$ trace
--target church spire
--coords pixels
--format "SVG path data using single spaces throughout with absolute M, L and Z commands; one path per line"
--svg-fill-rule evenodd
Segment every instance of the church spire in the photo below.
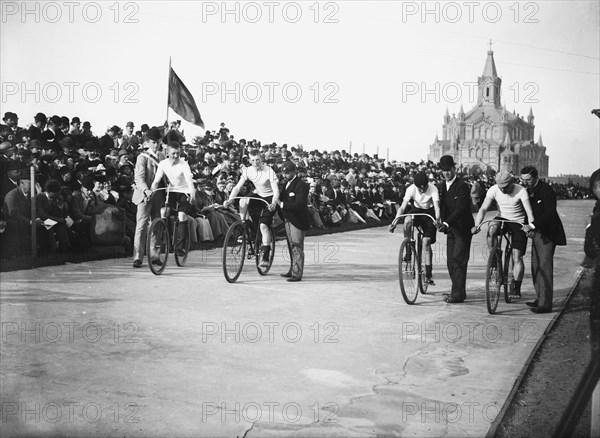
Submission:
M 543 147 L 543 145 L 541 133 L 540 133 L 538 141 L 538 146 Z
M 486 62 L 484 67 L 483 76 L 485 77 L 496 78 L 498 77 L 492 50 L 491 51 L 491 46 L 490 44 L 490 49 L 487 53 L 487 57 Z
M 493 51 L 490 49 L 487 53 L 487 57 L 483 73 L 478 79 L 478 86 L 479 90 L 478 101 L 478 106 L 493 106 L 498 109 L 502 108 L 501 101 L 501 83 L 502 81 L 498 76 L 493 55 Z

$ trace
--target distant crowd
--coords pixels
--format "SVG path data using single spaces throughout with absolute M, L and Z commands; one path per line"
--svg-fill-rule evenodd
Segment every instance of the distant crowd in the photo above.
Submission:
M 133 122 L 127 122 L 123 128 L 115 125 L 96 136 L 89 121 L 38 113 L 27 127 L 20 127 L 17 115 L 7 111 L 0 126 L 0 241 L 3 257 L 18 255 L 29 250 L 31 243 L 31 216 L 30 199 L 32 166 L 36 188 L 36 214 L 38 251 L 55 251 L 84 250 L 92 245 L 122 243 L 129 247 L 135 231 L 136 206 L 132 201 L 136 158 L 143 151 L 145 134 L 151 127 L 143 123 L 138 130 Z M 310 183 L 309 209 L 313 228 L 333 228 L 345 223 L 368 223 L 392 220 L 414 173 L 425 171 L 433 182 L 443 181 L 438 166 L 431 161 L 411 162 L 388 161 L 379 157 L 342 150 L 306 150 L 302 147 L 235 138 L 223 122 L 218 130 L 206 131 L 204 136 L 186 140 L 179 121 L 157 127 L 163 136 L 163 142 L 176 141 L 182 145 L 183 155 L 190 165 L 197 188 L 192 216 L 205 226 L 192 226 L 192 242 L 221 241 L 227 229 L 222 219 L 215 214 L 215 204 L 222 204 L 237 181 L 242 167 L 248 165 L 248 154 L 252 149 L 261 151 L 266 162 L 279 175 L 282 164 L 291 160 L 299 167 L 299 175 Z M 495 183 L 493 176 L 472 176 L 458 168 L 460 174 L 471 184 L 474 207 L 482 201 L 486 189 Z M 587 187 L 553 184 L 560 199 L 582 199 L 590 195 Z M 236 218 L 229 215 L 226 224 Z

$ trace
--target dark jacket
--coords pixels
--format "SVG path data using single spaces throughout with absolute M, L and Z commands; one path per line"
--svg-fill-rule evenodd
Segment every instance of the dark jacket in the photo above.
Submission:
M 289 186 L 283 190 L 280 198 L 283 203 L 283 209 L 282 209 L 284 218 L 297 228 L 303 231 L 307 231 L 310 225 L 310 220 L 308 208 L 308 201 L 309 185 L 296 176 Z
M 529 194 L 534 216 L 533 226 L 557 245 L 566 245 L 566 238 L 563 226 L 557 211 L 557 205 L 556 194 L 552 187 L 543 181 L 539 181 L 535 187 L 529 190 Z
M 440 194 L 441 220 L 448 224 L 450 228 L 454 228 L 463 234 L 470 234 L 470 230 L 474 225 L 474 220 L 471 211 L 471 205 L 470 188 L 461 178 L 457 177 L 448 191 L 446 188 L 446 181 L 442 182 Z

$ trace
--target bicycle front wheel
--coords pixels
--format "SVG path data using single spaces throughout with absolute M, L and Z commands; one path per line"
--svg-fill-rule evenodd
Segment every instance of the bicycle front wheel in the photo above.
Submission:
M 256 234 L 255 243 L 255 247 L 254 245 L 256 255 L 255 259 L 256 265 L 257 270 L 260 275 L 266 275 L 269 271 L 272 265 L 274 259 L 275 247 L 275 238 L 272 227 L 268 227 L 271 234 L 271 241 L 269 253 L 269 256 L 263 264 L 264 252 L 262 245 L 262 234 L 259 228 Z
M 416 258 L 414 243 L 408 239 L 405 239 L 402 243 L 400 249 L 398 261 L 399 271 L 399 280 L 401 292 L 404 299 L 407 304 L 411 305 L 415 303 L 419 291 L 418 280 L 419 275 Z
M 190 245 L 190 238 L 189 225 L 187 221 L 183 222 L 177 221 L 174 226 L 175 252 L 174 250 L 176 264 L 180 267 L 184 266 L 188 257 Z
M 148 230 L 146 246 L 146 253 L 149 267 L 152 273 L 156 275 L 161 275 L 166 266 L 169 252 L 169 235 L 166 220 L 160 218 L 156 218 L 152 222 Z
M 245 259 L 246 249 L 246 229 L 242 221 L 238 221 L 231 225 L 225 237 L 223 245 L 222 265 L 225 278 L 229 283 L 234 283 L 239 277 L 242 271 Z
M 486 301 L 488 312 L 493 315 L 496 311 L 500 295 L 500 290 L 503 284 L 502 265 L 502 255 L 498 243 L 495 243 L 490 252 L 486 270 Z

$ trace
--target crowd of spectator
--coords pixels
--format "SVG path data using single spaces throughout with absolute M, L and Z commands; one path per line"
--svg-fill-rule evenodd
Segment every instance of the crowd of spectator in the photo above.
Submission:
M 134 122 L 126 122 L 124 130 L 115 125 L 96 136 L 89 121 L 82 122 L 78 117 L 47 116 L 39 112 L 26 127 L 19 127 L 17 114 L 7 112 L 0 127 L 0 193 L 2 208 L 0 220 L 0 240 L 3 256 L 17 255 L 27 251 L 31 244 L 30 172 L 35 173 L 36 227 L 39 250 L 55 251 L 84 250 L 95 244 L 113 243 L 121 231 L 123 245 L 129 246 L 135 232 L 136 206 L 132 201 L 136 157 L 143 151 L 145 133 L 151 128 L 145 123 L 136 131 Z M 192 242 L 221 242 L 229 225 L 239 217 L 234 211 L 220 207 L 237 181 L 242 166 L 248 165 L 248 152 L 255 149 L 261 150 L 267 164 L 279 175 L 281 166 L 287 161 L 294 161 L 299 169 L 299 175 L 310 183 L 309 207 L 313 228 L 334 228 L 346 223 L 362 223 L 385 222 L 393 219 L 414 173 L 426 172 L 435 183 L 442 181 L 440 171 L 434 162 L 397 162 L 343 150 L 306 150 L 302 147 L 235 138 L 223 122 L 219 129 L 187 141 L 178 121 L 157 127 L 163 136 L 163 142 L 176 141 L 182 145 L 183 156 L 190 164 L 197 187 L 196 198 L 192 200 L 194 221 L 190 221 Z M 475 187 L 472 191 L 474 206 L 482 201 L 486 189 L 495 183 L 492 177 L 473 177 L 459 169 L 459 173 Z M 553 185 L 560 198 L 580 198 L 587 194 L 584 187 Z

